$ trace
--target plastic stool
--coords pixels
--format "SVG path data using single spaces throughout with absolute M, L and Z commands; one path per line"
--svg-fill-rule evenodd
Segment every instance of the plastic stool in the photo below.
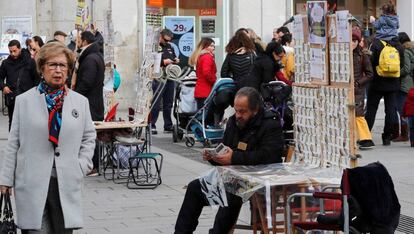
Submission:
M 163 155 L 159 153 L 140 153 L 133 157 L 129 158 L 129 164 L 130 168 L 127 183 L 127 187 L 131 189 L 137 189 L 144 188 L 153 189 L 162 183 L 161 175 L 161 171 L 163 159 Z

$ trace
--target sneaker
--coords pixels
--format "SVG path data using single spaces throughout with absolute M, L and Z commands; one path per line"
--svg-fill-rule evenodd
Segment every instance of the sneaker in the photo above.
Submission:
M 151 129 L 151 134 L 153 135 L 157 135 L 158 133 L 156 129 L 154 128 Z
M 165 128 L 164 130 L 164 133 L 172 133 L 173 131 L 173 127 L 169 128 Z
M 92 169 L 87 175 L 89 177 L 94 177 L 99 175 L 99 174 L 96 168 Z
M 361 150 L 365 150 L 372 149 L 375 145 L 372 140 L 363 140 L 359 142 L 359 149 Z

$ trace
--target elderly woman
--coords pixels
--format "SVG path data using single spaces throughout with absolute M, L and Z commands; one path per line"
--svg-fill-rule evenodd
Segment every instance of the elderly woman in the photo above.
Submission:
M 37 67 L 42 76 L 42 81 L 37 87 L 33 88 L 17 97 L 11 130 L 8 139 L 8 144 L 0 172 L 0 188 L 2 193 L 10 193 L 13 187 L 16 202 L 17 226 L 22 229 L 22 233 L 72 233 L 73 229 L 81 228 L 83 224 L 81 201 L 81 192 L 83 177 L 91 170 L 96 134 L 91 117 L 87 99 L 81 95 L 65 87 L 65 81 L 74 65 L 74 57 L 71 51 L 59 42 L 51 42 L 42 47 L 38 54 Z

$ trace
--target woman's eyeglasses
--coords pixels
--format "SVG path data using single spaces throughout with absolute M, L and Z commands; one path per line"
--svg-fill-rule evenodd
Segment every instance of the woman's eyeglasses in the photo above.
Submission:
M 49 69 L 53 70 L 57 70 L 59 68 L 63 71 L 64 71 L 68 69 L 68 65 L 63 63 L 47 62 L 46 64 Z

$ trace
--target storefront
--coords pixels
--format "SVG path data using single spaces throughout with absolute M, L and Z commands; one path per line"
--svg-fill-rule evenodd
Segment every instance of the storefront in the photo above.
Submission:
M 228 40 L 229 30 L 229 22 L 228 18 L 229 4 L 229 0 L 200 0 L 196 1 L 192 0 L 146 0 L 144 8 L 145 10 L 145 18 L 142 26 L 144 29 L 149 25 L 157 27 L 166 27 L 170 29 L 175 33 L 180 34 L 190 34 L 193 38 L 193 43 L 187 43 L 184 45 L 173 40 L 175 49 L 177 54 L 184 55 L 188 57 L 202 37 L 209 37 L 215 39 L 216 49 L 216 61 L 222 61 L 224 56 L 224 50 L 225 44 Z M 183 24 L 171 24 L 171 17 L 167 16 L 177 16 L 181 17 L 185 20 Z M 220 62 L 216 65 L 220 66 Z

